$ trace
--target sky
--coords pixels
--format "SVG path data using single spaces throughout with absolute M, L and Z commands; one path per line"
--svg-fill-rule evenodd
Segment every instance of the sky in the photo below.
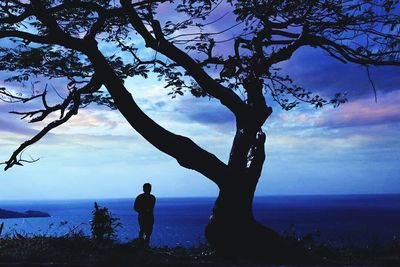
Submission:
M 344 64 L 330 58 L 323 52 L 314 48 L 303 48 L 296 52 L 291 59 L 281 64 L 282 71 L 291 75 L 298 85 L 328 97 L 337 92 L 347 92 L 349 102 L 337 108 L 327 107 L 319 110 L 304 104 L 288 112 L 282 110 L 267 97 L 274 110 L 264 127 L 267 137 L 266 147 L 267 157 L 256 195 L 345 194 L 365 194 L 400 193 L 400 141 L 399 137 L 400 123 L 400 68 L 390 67 L 374 67 L 369 70 L 377 89 L 377 103 L 365 69 L 352 64 Z M 81 110 L 67 123 L 56 129 L 23 153 L 25 157 L 41 158 L 38 162 L 0 172 L 0 200 L 108 198 L 132 198 L 139 193 L 144 182 L 152 182 L 154 194 L 159 197 L 183 197 L 216 196 L 219 190 L 212 182 L 198 173 L 183 168 L 172 158 L 157 150 L 129 126 L 119 112 L 94 105 Z M 126 81 L 126 85 L 141 108 L 152 118 L 169 130 L 189 137 L 202 147 L 213 153 L 226 163 L 234 135 L 235 127 L 233 115 L 215 99 L 195 98 L 188 94 L 172 99 L 161 81 L 151 74 L 149 79 L 131 78 Z M 8 104 L 0 101 L 0 162 L 6 161 L 19 144 L 33 136 L 44 124 L 30 124 L 7 111 L 13 110 L 27 110 L 28 106 Z M 8 73 L 0 73 L 0 86 L 15 90 L 29 90 L 29 86 L 22 89 L 17 84 L 3 83 Z M 53 81 L 45 81 L 54 87 L 62 86 Z

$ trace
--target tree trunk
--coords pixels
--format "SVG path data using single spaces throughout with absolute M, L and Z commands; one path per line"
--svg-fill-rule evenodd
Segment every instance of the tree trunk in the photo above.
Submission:
M 273 230 L 263 226 L 254 219 L 252 208 L 255 188 L 256 183 L 248 182 L 252 180 L 245 177 L 234 177 L 231 181 L 220 188 L 219 196 L 216 201 L 208 224 L 205 230 L 205 234 L 208 241 L 216 250 L 220 254 L 226 256 L 268 256 L 270 260 L 278 259 L 279 255 L 282 250 L 282 242 L 280 236 Z
M 237 257 L 248 256 L 253 258 L 258 257 L 276 262 L 280 262 L 284 259 L 283 255 L 287 251 L 281 238 L 276 232 L 262 225 L 255 220 L 253 213 L 253 202 L 255 190 L 260 177 L 262 168 L 265 158 L 264 143 L 265 145 L 265 135 L 260 128 L 254 127 L 241 127 L 238 125 L 230 155 L 228 176 L 221 180 L 225 182 L 219 185 L 220 191 L 214 206 L 213 211 L 205 231 L 206 238 L 219 254 L 230 257 Z

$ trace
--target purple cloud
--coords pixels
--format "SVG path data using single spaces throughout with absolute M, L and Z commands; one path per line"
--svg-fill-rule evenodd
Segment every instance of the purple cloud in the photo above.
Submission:
M 36 134 L 37 132 L 36 130 L 32 129 L 27 126 L 26 127 L 22 126 L 21 125 L 21 124 L 17 118 L 11 118 L 7 120 L 0 118 L 0 132 L 7 132 L 15 134 L 32 136 Z
M 366 98 L 347 103 L 338 109 L 323 113 L 323 115 L 317 118 L 314 125 L 321 127 L 337 128 L 374 125 L 383 124 L 396 124 L 400 123 L 400 110 L 398 106 L 400 99 L 400 91 L 395 91 L 384 95 L 378 96 L 378 103 L 374 103 L 372 98 Z

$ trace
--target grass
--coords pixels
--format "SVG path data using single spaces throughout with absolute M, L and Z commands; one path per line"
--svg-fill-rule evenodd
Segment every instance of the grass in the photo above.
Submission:
M 172 248 L 165 247 L 149 248 L 143 248 L 136 239 L 127 243 L 116 243 L 111 241 L 97 242 L 90 238 L 82 235 L 75 235 L 67 237 L 51 237 L 45 236 L 23 237 L 9 237 L 0 239 L 0 263 L 7 264 L 16 263 L 25 265 L 39 263 L 45 264 L 56 263 L 60 265 L 75 266 L 85 265 L 142 266 L 184 266 L 203 263 L 208 264 L 211 259 L 215 259 L 213 251 L 204 246 L 189 249 L 180 247 Z
M 237 258 L 231 258 L 221 257 L 211 248 L 205 245 L 190 248 L 176 247 L 163 247 L 143 248 L 137 240 L 126 243 L 118 243 L 111 241 L 97 242 L 79 232 L 64 236 L 58 237 L 42 235 L 32 236 L 26 236 L 19 234 L 6 236 L 0 239 L 0 266 L 7 266 L 11 264 L 15 266 L 123 266 L 264 266 L 269 263 L 263 259 Z M 335 265 L 372 266 L 400 266 L 400 241 L 395 239 L 391 244 L 359 247 L 334 247 L 322 244 L 314 244 L 312 236 L 308 235 L 300 238 L 292 234 L 283 236 L 289 245 L 303 251 L 311 261 L 307 262 L 312 265 L 323 265 L 330 266 Z M 287 256 L 289 260 L 291 256 L 289 252 Z

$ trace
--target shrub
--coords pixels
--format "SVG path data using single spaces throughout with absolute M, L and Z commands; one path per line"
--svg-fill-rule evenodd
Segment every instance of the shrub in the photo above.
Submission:
M 96 201 L 94 203 L 94 209 L 92 213 L 91 227 L 92 237 L 97 241 L 106 241 L 115 240 L 116 236 L 117 229 L 122 226 L 120 222 L 118 222 L 120 218 L 116 218 L 109 212 L 108 208 L 104 207 L 100 208 Z

